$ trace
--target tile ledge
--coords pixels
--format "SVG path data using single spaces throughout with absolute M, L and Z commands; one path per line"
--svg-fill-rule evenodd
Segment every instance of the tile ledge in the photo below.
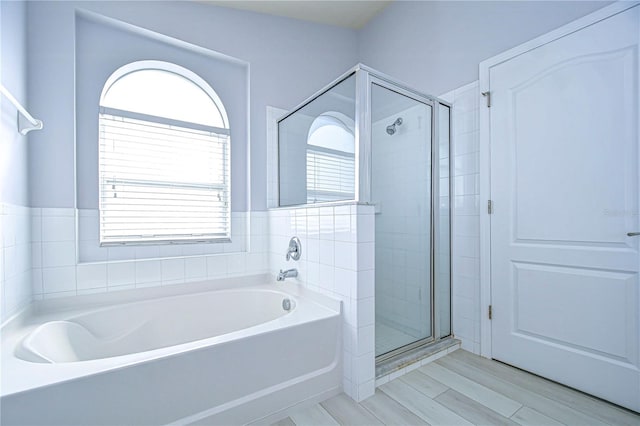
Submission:
M 385 378 L 389 376 L 398 376 L 424 365 L 460 348 L 461 344 L 460 340 L 451 337 L 427 346 L 414 349 L 383 362 L 376 366 L 376 382 L 380 381 L 385 382 Z M 389 377 L 387 381 L 393 379 Z

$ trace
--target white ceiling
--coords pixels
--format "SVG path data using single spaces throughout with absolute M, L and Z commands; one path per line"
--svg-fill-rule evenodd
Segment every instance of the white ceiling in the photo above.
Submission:
M 247 0 L 224 1 L 220 0 L 206 0 L 202 3 L 245 10 L 303 20 L 354 29 L 360 29 L 379 12 L 394 0 L 278 0 L 274 1 L 270 0 L 257 1 Z

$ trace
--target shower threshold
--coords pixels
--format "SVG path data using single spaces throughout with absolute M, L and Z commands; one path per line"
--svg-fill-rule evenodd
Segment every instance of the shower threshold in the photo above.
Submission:
M 448 351 L 457 349 L 460 345 L 461 341 L 452 337 L 448 337 L 435 342 L 431 342 L 398 354 L 390 358 L 384 359 L 376 363 L 376 369 L 375 374 L 377 380 L 383 377 L 410 366 L 416 366 L 416 368 L 422 365 L 421 362 L 435 355 L 439 354 L 443 356 L 447 354 Z

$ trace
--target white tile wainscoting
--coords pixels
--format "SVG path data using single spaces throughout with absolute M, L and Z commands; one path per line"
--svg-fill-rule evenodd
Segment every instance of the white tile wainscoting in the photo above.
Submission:
M 0 242 L 2 246 L 0 253 L 0 296 L 1 300 L 0 313 L 0 322 L 3 322 L 32 302 L 31 277 L 31 256 L 32 246 L 31 241 L 30 208 L 11 204 L 1 203 L 0 208 Z
M 303 206 L 299 208 L 275 209 L 269 211 L 270 246 L 270 270 L 276 272 L 280 269 L 298 268 L 297 282 L 315 291 L 341 300 L 343 304 L 343 380 L 344 392 L 358 402 L 373 395 L 375 387 L 375 326 L 374 285 L 375 243 L 374 206 L 349 203 L 341 205 L 318 207 Z M 293 235 L 301 238 L 302 254 L 300 261 L 286 261 L 285 256 L 289 240 Z
M 198 281 L 210 278 L 230 277 L 268 272 L 268 233 L 266 212 L 232 213 L 232 243 L 186 244 L 163 246 L 99 247 L 96 211 L 78 210 L 76 223 L 76 209 L 44 208 L 31 208 L 31 245 L 33 298 L 37 300 L 49 298 L 70 296 Z

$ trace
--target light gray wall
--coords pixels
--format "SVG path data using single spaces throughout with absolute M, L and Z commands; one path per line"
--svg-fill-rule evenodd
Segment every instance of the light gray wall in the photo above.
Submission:
M 32 137 L 29 148 L 31 187 L 31 202 L 34 207 L 75 207 L 74 175 L 75 83 L 74 67 L 76 9 L 87 10 L 223 53 L 250 63 L 251 117 L 250 130 L 251 152 L 251 209 L 263 211 L 266 207 L 266 105 L 272 105 L 284 108 L 291 108 L 352 66 L 357 56 L 357 36 L 355 31 L 282 18 L 188 2 L 28 2 L 29 101 L 34 113 L 45 121 L 45 129 Z
M 0 216 L 0 324 L 31 302 L 32 297 L 31 274 L 32 259 L 30 210 L 28 206 L 28 136 L 22 136 L 17 129 L 17 110 L 4 96 L 0 96 L 0 202 L 3 206 Z M 21 103 L 29 109 L 27 101 L 26 22 L 26 3 L 0 1 L 0 79 L 3 85 Z
M 30 202 L 33 207 L 75 207 L 74 149 L 75 127 L 75 22 L 77 9 L 87 10 L 201 46 L 250 63 L 250 101 L 251 210 L 266 209 L 266 105 L 291 108 L 359 61 L 385 72 L 425 92 L 439 94 L 477 79 L 478 65 L 480 61 L 606 5 L 600 2 L 394 2 L 360 32 L 260 14 L 187 2 L 34 2 L 28 2 L 28 103 L 34 114 L 45 121 L 45 130 L 32 133 L 28 147 L 29 154 Z M 8 172 L 27 182 L 26 173 L 3 167 Z
M 247 175 L 246 171 L 248 140 L 247 113 L 248 107 L 248 65 L 226 58 L 214 57 L 153 39 L 116 26 L 111 23 L 99 22 L 89 17 L 77 16 L 76 21 L 76 155 L 77 207 L 81 209 L 98 209 L 98 107 L 104 84 L 112 73 L 124 65 L 141 60 L 157 60 L 177 64 L 190 70 L 208 82 L 220 98 L 228 115 L 231 132 L 231 203 L 233 211 L 247 211 Z
M 1 107 L 0 142 L 0 202 L 24 206 L 28 206 L 28 146 L 27 141 L 28 137 L 20 135 L 16 127 L 17 111 L 10 102 L 2 96 L 0 102 Z M 1 32 L 0 37 L 1 41 L 0 74 L 2 83 L 13 95 L 18 101 L 27 106 L 26 19 L 26 3 L 20 2 L 3 2 L 1 4 Z
M 437 95 L 462 86 L 478 79 L 478 66 L 479 62 L 536 37 L 607 5 L 610 2 L 550 1 L 396 1 L 382 11 L 359 34 L 359 61 L 390 75 L 425 93 Z

